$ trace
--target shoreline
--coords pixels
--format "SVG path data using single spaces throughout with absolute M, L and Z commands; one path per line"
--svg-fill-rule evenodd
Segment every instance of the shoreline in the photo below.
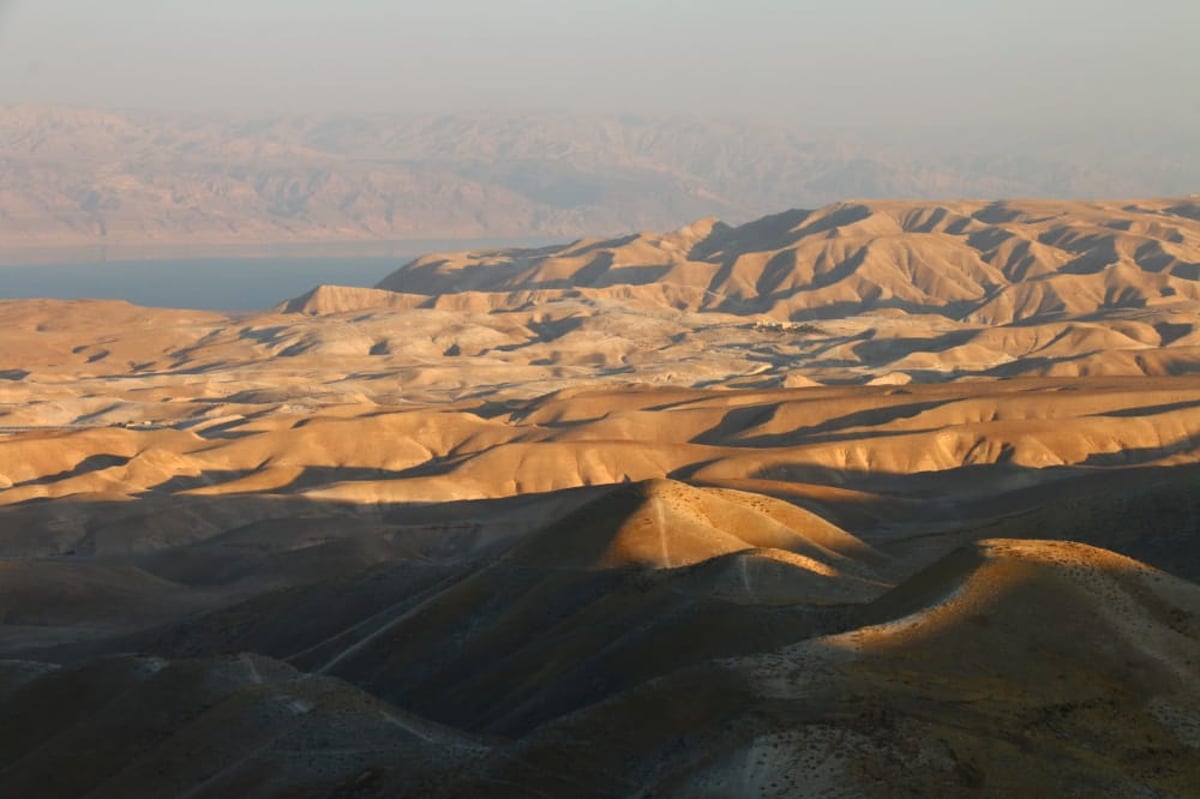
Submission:
M 22 246 L 0 245 L 0 269 L 40 266 L 199 260 L 275 260 L 282 259 L 313 260 L 327 258 L 412 258 L 424 254 L 443 251 L 463 251 L 481 249 L 507 249 L 546 246 L 551 243 L 566 243 L 568 236 L 552 239 L 541 237 L 436 238 L 381 240 L 330 240 L 229 243 L 118 244 Z

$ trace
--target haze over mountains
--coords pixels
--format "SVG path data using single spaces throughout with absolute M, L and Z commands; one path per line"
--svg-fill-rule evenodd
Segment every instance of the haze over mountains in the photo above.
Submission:
M 782 208 L 820 205 L 847 197 L 1141 196 L 1185 193 L 1197 185 L 1200 167 L 1186 144 L 1135 138 L 1116 155 L 1099 158 L 1085 141 L 1023 153 L 1010 147 L 993 150 L 981 140 L 966 148 L 951 135 L 934 133 L 903 145 L 876 143 L 868 133 L 823 132 L 819 119 L 809 129 L 698 116 L 662 118 L 561 113 L 358 116 L 347 115 L 226 116 L 11 106 L 0 113 L 0 256 L 11 262 L 64 258 L 79 250 L 120 258 L 213 248 L 244 252 L 280 243 L 562 237 L 675 227 L 682 220 L 715 216 L 739 223 Z
M 0 794 L 19 796 L 359 797 L 430 796 L 782 797 L 1003 796 L 1190 797 L 1200 795 L 1200 494 L 1200 203 L 1183 197 L 1103 202 L 853 200 L 734 225 L 707 218 L 668 232 L 592 237 L 543 248 L 431 254 L 401 265 L 374 289 L 324 285 L 255 314 L 150 309 L 119 302 L 0 302 L 0 712 Z

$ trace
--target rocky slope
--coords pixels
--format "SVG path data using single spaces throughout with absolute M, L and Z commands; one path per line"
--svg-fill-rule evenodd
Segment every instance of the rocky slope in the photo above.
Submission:
M 140 308 L 124 302 L 0 302 L 0 715 L 0 794 L 18 796 L 356 797 L 491 796 L 1196 796 L 1200 778 L 1200 497 L 1200 350 L 1197 346 L 1197 206 L 1189 199 L 1127 203 L 847 203 L 731 227 L 708 221 L 666 234 L 587 240 L 548 249 L 427 256 L 401 268 L 378 290 L 323 286 L 267 312 L 232 314 Z
M 429 255 L 406 265 L 379 283 L 379 288 L 434 297 L 471 292 L 509 293 L 562 291 L 667 297 L 675 304 L 698 310 L 768 314 L 785 319 L 826 318 L 884 310 L 934 315 L 993 326 L 1053 319 L 1074 319 L 1123 309 L 1176 307 L 1185 313 L 1196 300 L 1200 274 L 1200 202 L 1193 198 L 1102 203 L 1039 202 L 1035 201 L 934 203 L 887 201 L 850 201 L 811 211 L 789 211 L 736 227 L 706 219 L 668 234 L 639 234 L 616 239 L 584 239 L 559 248 Z

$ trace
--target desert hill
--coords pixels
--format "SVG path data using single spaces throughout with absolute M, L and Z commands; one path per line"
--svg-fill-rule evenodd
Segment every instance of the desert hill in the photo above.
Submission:
M 622 287 L 632 296 L 643 286 L 658 292 L 670 286 L 690 309 L 768 314 L 781 319 L 825 318 L 889 309 L 993 326 L 1058 318 L 1078 318 L 1104 311 L 1174 305 L 1183 311 L 1196 299 L 1196 280 L 1200 275 L 1200 203 L 1194 200 L 1160 200 L 1123 203 L 1011 202 L 974 203 L 847 202 L 811 211 L 791 211 L 736 227 L 706 219 L 665 235 L 644 234 L 609 240 L 584 239 L 564 247 L 509 252 L 430 255 L 412 262 L 383 280 L 377 287 L 412 294 L 442 297 L 467 292 L 517 293 L 569 289 L 602 291 Z
M 947 555 L 867 605 L 815 614 L 804 602 L 774 607 L 712 594 L 706 578 L 717 566 L 618 573 L 599 585 L 544 573 L 545 585 L 515 575 L 463 576 L 442 591 L 385 608 L 387 625 L 368 615 L 373 635 L 346 660 L 327 661 L 329 650 L 315 651 L 335 673 L 391 700 L 385 703 L 328 676 L 297 680 L 294 669 L 255 654 L 211 662 L 152 660 L 116 703 L 96 703 L 124 663 L 103 658 L 54 670 L 14 664 L 7 700 L 20 718 L 51 706 L 34 730 L 61 730 L 64 712 L 75 718 L 72 734 L 30 751 L 38 736 L 6 741 L 10 785 L 34 785 L 40 765 L 68 756 L 67 746 L 97 750 L 99 732 L 145 702 L 171 701 L 142 736 L 136 760 L 113 738 L 98 757 L 60 779 L 64 796 L 81 785 L 115 788 L 203 777 L 205 796 L 235 787 L 259 795 L 327 795 L 335 786 L 356 784 L 365 795 L 516 795 L 513 787 L 555 794 L 584 781 L 588 795 L 805 795 L 890 796 L 897 789 L 946 795 L 1002 795 L 1024 790 L 1071 796 L 1081 786 L 1098 796 L 1125 796 L 1147 788 L 1186 797 L 1195 781 L 1196 701 L 1193 678 L 1200 649 L 1200 608 L 1196 586 L 1099 549 L 1051 541 L 987 540 Z M 438 632 L 480 617 L 489 620 L 455 656 L 438 645 Z M 217 724 L 225 742 L 255 741 L 246 758 L 223 759 L 207 740 Z M 276 600 L 273 615 L 258 606 L 262 634 L 303 611 Z M 183 743 L 215 752 L 182 771 L 175 760 Z M 394 709 L 398 703 L 476 731 L 468 734 Z M 235 617 L 225 614 L 206 624 L 209 634 L 228 635 Z M 229 676 L 198 681 L 187 672 L 216 667 Z M 176 632 L 173 647 L 197 645 L 194 630 Z M 523 585 L 533 593 L 494 598 Z M 380 578 L 364 574 L 356 594 Z M 428 760 L 430 743 L 439 746 L 440 759 Z M 306 665 L 312 651 L 288 659 Z M 236 644 L 256 648 L 253 637 Z
M 746 388 L 943 382 L 971 378 L 1182 375 L 1194 372 L 1200 352 L 1196 323 L 1200 228 L 1194 199 L 1101 203 L 847 203 L 810 212 L 791 212 L 734 228 L 709 220 L 669 233 L 583 241 L 561 247 L 433 255 L 406 264 L 374 290 L 325 285 L 261 314 L 175 313 L 104 303 L 36 301 L 0 304 L 0 321 L 22 340 L 5 359 L 7 397 L 68 376 L 93 381 L 81 391 L 61 385 L 62 399 L 13 407 L 3 427 L 149 420 L 205 426 L 221 412 L 289 398 L 298 407 L 344 402 L 453 401 L 489 396 L 530 398 L 600 381 L 604 383 Z M 186 382 L 169 405 L 156 402 L 154 384 Z M 128 389 L 139 405 L 105 400 L 113 387 Z M 204 379 L 215 374 L 237 375 L 236 380 Z M 236 397 L 232 406 L 212 401 Z
M 142 308 L 122 302 L 0 302 L 0 711 L 0 794 L 19 796 L 365 797 L 482 796 L 1197 796 L 1200 732 L 1200 348 L 1196 332 L 1200 221 L 1194 199 L 1125 202 L 849 202 L 731 226 L 709 219 L 669 233 L 588 239 L 550 248 L 430 255 L 402 266 L 376 290 L 323 285 L 265 311 L 237 314 Z
M 266 795 L 317 797 L 394 788 L 399 780 L 383 778 L 384 767 L 397 774 L 417 769 L 433 774 L 464 766 L 484 749 L 480 741 L 407 715 L 339 681 L 314 677 L 267 658 L 244 656 L 168 661 L 151 657 L 126 656 L 100 659 L 84 667 L 36 671 L 23 664 L 0 662 L 6 714 L 14 723 L 0 740 L 4 787 L 15 795 L 68 798 L 87 792 L 101 798 L 146 795 L 187 795 L 199 797 Z M 399 784 L 411 789 L 413 779 Z
M 710 662 L 653 682 L 543 728 L 483 767 L 483 777 L 467 777 L 454 795 L 508 795 L 502 786 L 517 783 L 552 795 L 586 783 L 596 795 L 685 796 L 1001 796 L 1027 792 L 1058 796 L 1194 795 L 1196 694 L 1190 680 L 1198 654 L 1198 588 L 1101 551 L 1058 542 L 1014 542 L 995 540 L 958 552 L 896 589 L 898 618 L 756 655 Z M 579 757 L 573 742 L 596 739 L 612 728 L 627 731 L 600 755 L 558 772 L 546 766 Z

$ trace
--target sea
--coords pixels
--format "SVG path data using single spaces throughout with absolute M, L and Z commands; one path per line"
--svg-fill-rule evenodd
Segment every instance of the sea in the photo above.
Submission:
M 231 311 L 266 309 L 325 283 L 364 287 L 373 286 L 408 259 L 386 258 L 310 259 L 197 259 L 0 266 L 0 299 L 47 298 L 70 299 L 119 299 L 145 306 Z
M 265 310 L 325 283 L 370 288 L 400 266 L 425 253 L 484 248 L 538 246 L 545 241 L 511 240 L 442 241 L 413 244 L 411 250 L 391 248 L 386 256 L 334 255 L 314 257 L 291 254 L 265 257 L 202 257 L 126 260 L 75 260 L 61 263 L 9 264 L 0 262 L 0 300 L 32 298 L 82 299 L 119 299 L 146 306 L 230 311 Z

